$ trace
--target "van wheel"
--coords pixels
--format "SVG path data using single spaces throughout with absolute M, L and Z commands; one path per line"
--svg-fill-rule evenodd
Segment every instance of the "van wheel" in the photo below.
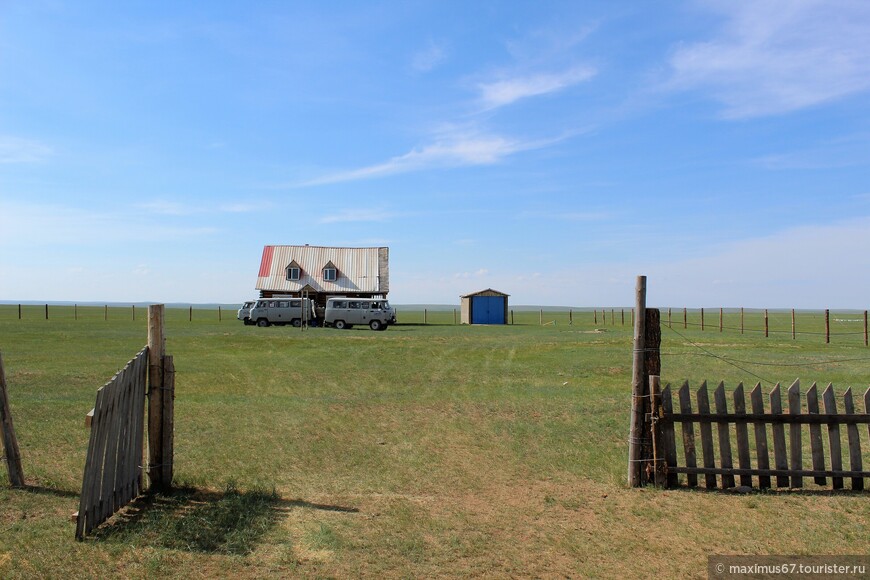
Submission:
M 347 327 L 346 323 L 342 320 L 338 320 L 334 322 L 333 326 L 337 329 L 341 330 L 347 328 Z
M 260 327 L 268 327 L 270 324 L 268 320 L 263 318 L 262 318 L 257 321 L 257 326 Z
M 302 325 L 301 319 L 293 319 L 291 323 L 293 327 L 301 327 Z
M 383 324 L 378 320 L 371 320 L 369 325 L 372 331 L 379 331 L 383 326 Z

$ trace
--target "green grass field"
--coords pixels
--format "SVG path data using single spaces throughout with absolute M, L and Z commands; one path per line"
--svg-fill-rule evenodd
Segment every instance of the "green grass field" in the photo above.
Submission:
M 82 543 L 75 540 L 71 514 L 76 511 L 89 433 L 83 423 L 97 390 L 146 343 L 145 310 L 119 309 L 87 308 L 53 307 L 48 321 L 41 306 L 26 306 L 20 321 L 17 306 L 0 306 L 0 343 L 28 489 L 12 490 L 0 466 L 0 578 L 175 577 L 179 578 L 250 577 L 705 577 L 709 554 L 870 554 L 870 493 L 832 493 L 805 479 L 805 490 L 738 495 L 708 491 L 630 489 L 625 485 L 632 349 L 630 312 L 593 323 L 593 312 L 575 311 L 570 325 L 567 312 L 515 312 L 515 325 L 496 327 L 453 326 L 453 312 L 427 312 L 399 312 L 400 324 L 386 331 L 244 327 L 226 309 L 220 322 L 216 311 L 167 310 L 167 352 L 176 358 L 176 493 L 142 499 Z M 798 337 L 792 340 L 790 312 L 771 312 L 771 338 L 763 338 L 761 313 L 747 311 L 742 335 L 737 312 L 726 312 L 724 332 L 718 331 L 718 311 L 708 313 L 703 333 L 697 311 L 690 312 L 688 328 L 674 309 L 672 329 L 662 328 L 662 382 L 761 384 L 767 393 L 774 382 L 833 383 L 839 394 L 852 385 L 860 399 L 870 381 L 870 349 L 864 346 L 862 313 L 832 314 L 832 343 L 825 345 L 822 313 L 798 313 Z M 870 464 L 870 436 L 862 425 L 865 467 Z

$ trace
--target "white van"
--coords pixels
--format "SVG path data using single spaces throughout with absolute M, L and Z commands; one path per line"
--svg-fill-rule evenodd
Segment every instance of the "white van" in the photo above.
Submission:
M 352 328 L 354 324 L 366 324 L 373 330 L 380 331 L 385 330 L 391 324 L 395 324 L 396 320 L 395 312 L 386 299 L 369 299 L 342 297 L 335 297 L 327 300 L 324 318 L 324 325 L 330 325 L 338 329 Z
M 256 301 L 245 301 L 238 311 L 237 315 L 237 319 L 243 321 L 245 325 L 255 324 L 250 319 L 250 311 L 252 307 L 256 304 Z
M 246 324 L 255 324 L 261 327 L 266 327 L 272 325 L 291 325 L 297 327 L 301 326 L 304 320 L 312 324 L 315 320 L 314 300 L 294 298 L 271 298 L 257 300 L 250 309 L 247 319 L 243 319 Z M 240 308 L 240 318 L 243 312 Z

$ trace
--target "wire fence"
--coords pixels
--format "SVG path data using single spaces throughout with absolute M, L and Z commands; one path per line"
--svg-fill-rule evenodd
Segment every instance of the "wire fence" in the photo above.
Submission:
M 829 310 L 807 311 L 721 308 L 713 309 L 666 308 L 661 310 L 661 326 L 674 330 L 713 332 L 755 336 L 762 335 L 767 338 L 792 338 L 807 337 L 827 343 L 857 339 L 868 346 L 868 311 L 843 310 L 838 312 Z M 49 320 L 145 320 L 147 308 L 141 304 L 122 305 L 116 304 L 20 304 L 0 304 L 0 319 L 16 319 L 24 321 Z M 576 309 L 524 308 L 510 310 L 507 324 L 530 326 L 593 326 L 600 329 L 623 328 L 629 330 L 634 326 L 634 308 L 580 308 Z M 167 315 L 176 320 L 235 322 L 237 305 L 179 305 L 167 307 Z M 408 308 L 397 306 L 397 316 L 400 324 L 430 325 L 461 325 L 461 317 L 459 308 Z

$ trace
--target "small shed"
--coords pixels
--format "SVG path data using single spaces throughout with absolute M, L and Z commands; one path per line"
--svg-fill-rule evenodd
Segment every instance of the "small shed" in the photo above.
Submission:
M 508 294 L 494 290 L 492 288 L 461 296 L 461 323 L 466 324 L 507 324 L 508 318 Z

